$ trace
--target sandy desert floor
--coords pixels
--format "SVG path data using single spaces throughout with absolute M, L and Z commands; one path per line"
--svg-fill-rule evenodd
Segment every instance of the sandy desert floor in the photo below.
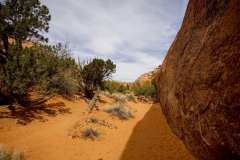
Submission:
M 19 112 L 17 116 L 13 116 L 4 109 L 0 109 L 0 143 L 17 149 L 24 152 L 27 160 L 192 160 L 193 158 L 185 148 L 181 141 L 173 135 L 169 128 L 158 104 L 146 103 L 136 102 L 138 103 L 129 102 L 129 105 L 136 109 L 137 111 L 134 118 L 129 120 L 120 120 L 102 111 L 102 110 L 111 100 L 106 98 L 100 102 L 100 111 L 95 111 L 89 114 L 87 111 L 87 103 L 83 100 L 78 100 L 72 101 L 57 97 L 48 102 L 48 106 L 39 110 L 31 111 L 24 113 Z M 95 140 L 88 140 L 81 138 L 77 138 L 73 139 L 69 134 L 69 132 L 77 122 L 83 122 L 91 116 L 98 118 L 116 126 L 118 128 L 101 128 L 102 133 L 99 139 Z M 30 123 L 21 124 L 23 116 Z

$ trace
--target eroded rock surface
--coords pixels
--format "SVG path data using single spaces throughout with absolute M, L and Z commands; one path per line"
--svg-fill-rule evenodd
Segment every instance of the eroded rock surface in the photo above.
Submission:
M 240 159 L 240 0 L 190 0 L 188 6 L 182 26 L 175 40 L 170 48 L 157 77 L 158 89 L 161 106 L 170 126 L 175 134 L 183 140 L 186 146 L 198 159 L 209 160 L 221 160 Z

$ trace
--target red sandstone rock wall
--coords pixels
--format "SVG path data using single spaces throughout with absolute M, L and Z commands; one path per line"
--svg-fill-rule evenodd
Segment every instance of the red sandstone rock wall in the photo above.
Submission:
M 175 134 L 182 139 L 186 146 L 198 159 L 209 160 L 217 160 L 240 159 L 240 0 L 189 0 L 188 6 L 182 26 L 175 40 L 170 48 L 157 77 L 158 90 L 161 106 L 170 126 Z

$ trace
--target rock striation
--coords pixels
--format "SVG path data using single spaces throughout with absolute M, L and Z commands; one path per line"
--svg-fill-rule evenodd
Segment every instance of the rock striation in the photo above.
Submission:
M 189 0 L 189 2 L 182 26 L 168 52 L 166 57 L 156 78 L 160 103 L 163 111 L 172 130 L 184 143 L 196 158 L 204 160 L 223 160 L 240 159 L 240 0 Z

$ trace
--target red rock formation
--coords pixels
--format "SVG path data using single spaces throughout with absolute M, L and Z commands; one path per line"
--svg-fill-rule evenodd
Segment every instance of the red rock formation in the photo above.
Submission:
M 240 0 L 189 0 L 188 6 L 182 26 L 175 40 L 170 48 L 157 77 L 158 89 L 161 106 L 170 126 L 175 134 L 182 139 L 186 146 L 198 159 L 209 160 L 221 160 L 240 159 Z

